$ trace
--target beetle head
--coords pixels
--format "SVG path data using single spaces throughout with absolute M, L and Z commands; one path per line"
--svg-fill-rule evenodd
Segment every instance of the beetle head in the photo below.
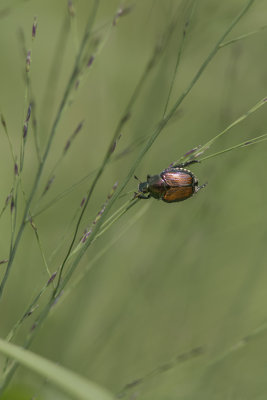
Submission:
M 149 192 L 148 187 L 148 182 L 141 182 L 139 185 L 139 192 L 143 193 L 147 193 Z

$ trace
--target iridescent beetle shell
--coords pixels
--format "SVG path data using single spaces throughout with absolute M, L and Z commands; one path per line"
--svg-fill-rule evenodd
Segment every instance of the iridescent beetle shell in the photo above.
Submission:
M 199 187 L 198 185 L 198 181 L 194 174 L 190 171 L 186 169 L 178 167 L 168 168 L 162 172 L 158 175 L 150 176 L 149 174 L 147 177 L 147 182 L 139 183 L 139 190 L 136 196 L 143 199 L 147 199 L 151 197 L 162 200 L 167 203 L 178 202 L 183 201 L 191 197 L 195 193 L 205 186 L 207 185 L 205 184 Z

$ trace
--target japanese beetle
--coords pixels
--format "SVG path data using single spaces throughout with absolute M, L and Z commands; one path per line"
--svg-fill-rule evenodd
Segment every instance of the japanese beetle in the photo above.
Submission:
M 197 162 L 199 161 L 193 160 L 176 166 L 167 168 L 158 175 L 151 176 L 147 175 L 147 182 L 140 182 L 138 193 L 136 193 L 136 197 L 143 199 L 148 199 L 151 197 L 162 200 L 168 203 L 183 201 L 189 198 L 201 189 L 207 185 L 198 186 L 198 181 L 192 172 L 183 168 L 186 166 Z

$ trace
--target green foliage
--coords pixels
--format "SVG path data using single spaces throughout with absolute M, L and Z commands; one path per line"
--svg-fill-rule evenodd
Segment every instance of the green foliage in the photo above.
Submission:
M 30 389 L 32 398 L 103 398 L 111 396 L 128 399 L 265 399 L 267 390 L 265 344 L 266 338 L 266 245 L 266 189 L 265 185 L 266 135 L 266 5 L 254 1 L 228 0 L 220 4 L 210 0 L 199 3 L 195 1 L 135 2 L 119 7 L 117 1 L 67 2 L 45 2 L 39 1 L 4 2 L 0 7 L 2 53 L 0 69 L 1 89 L 0 106 L 1 172 L 0 313 L 0 354 L 0 394 L 15 393 L 19 384 Z M 171 164 L 194 159 L 202 162 L 191 166 L 201 183 L 208 181 L 207 187 L 185 202 L 168 204 L 152 199 L 146 203 L 135 197 L 137 186 L 134 174 L 143 182 L 148 174 L 156 174 Z

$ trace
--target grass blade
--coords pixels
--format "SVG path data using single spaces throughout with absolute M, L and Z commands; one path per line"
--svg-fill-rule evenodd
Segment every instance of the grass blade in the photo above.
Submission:
M 15 359 L 18 362 L 51 382 L 60 389 L 73 398 L 83 400 L 111 400 L 115 398 L 105 389 L 73 372 L 46 359 L 30 351 L 0 339 L 0 352 L 11 358 Z

